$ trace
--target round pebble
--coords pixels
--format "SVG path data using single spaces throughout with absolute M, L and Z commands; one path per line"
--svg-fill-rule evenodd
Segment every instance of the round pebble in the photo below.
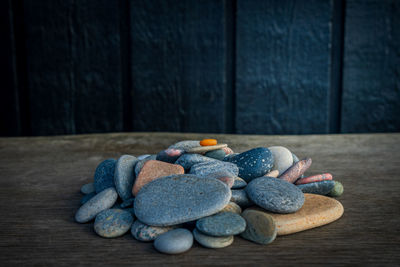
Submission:
M 223 160 L 226 155 L 225 151 L 222 149 L 217 149 L 219 150 L 215 150 L 207 152 L 205 155 L 207 157 L 213 158 L 219 160 Z
M 204 234 L 212 236 L 218 236 L 216 237 L 225 236 L 230 236 L 239 234 L 245 230 L 246 226 L 246 221 L 239 215 L 235 213 L 229 212 L 221 212 L 214 215 L 206 217 L 199 219 L 196 223 L 196 228 Z
M 343 186 L 340 182 L 336 181 L 334 181 L 335 183 L 334 188 L 330 191 L 328 195 L 332 197 L 338 197 L 342 195 L 344 191 L 344 187 Z
M 259 211 L 253 210 L 245 210 L 242 215 L 246 221 L 247 224 L 246 229 L 242 234 L 241 232 L 241 237 L 256 243 L 265 245 L 270 243 L 274 241 L 277 235 L 277 228 L 275 223 L 273 217 L 265 213 Z
M 75 220 L 80 223 L 85 223 L 95 218 L 97 214 L 104 210 L 108 209 L 113 206 L 117 199 L 118 195 L 114 187 L 111 187 L 104 190 L 93 197 L 83 205 L 78 210 L 75 215 Z
M 232 189 L 241 189 L 247 186 L 247 182 L 243 180 L 243 179 L 239 177 L 235 177 L 234 184 L 233 183 Z
M 114 176 L 116 161 L 115 159 L 107 159 L 99 164 L 95 171 L 94 180 L 94 185 L 96 193 L 98 193 L 102 191 L 107 188 L 114 187 Z
M 253 203 L 250 199 L 249 199 L 245 190 L 243 189 L 239 189 L 241 190 L 231 190 L 232 194 L 231 200 L 230 201 L 235 203 L 241 207 L 248 207 L 254 204 Z
M 196 241 L 201 245 L 208 248 L 223 248 L 228 246 L 232 244 L 234 240 L 234 236 L 221 237 L 217 237 L 206 235 L 202 233 L 196 229 L 193 230 L 193 235 Z
M 296 186 L 304 193 L 309 193 L 313 194 L 326 195 L 331 192 L 334 188 L 335 184 L 335 181 L 329 180 L 325 180 L 327 181 L 316 182 L 298 185 Z
M 168 254 L 177 254 L 182 253 L 188 251 L 192 247 L 193 243 L 193 237 L 192 233 L 188 230 L 183 228 L 178 228 L 165 233 L 157 237 L 154 242 L 154 247 L 160 252 Z
M 121 199 L 125 201 L 132 197 L 132 188 L 134 180 L 134 168 L 138 160 L 136 157 L 129 155 L 122 155 L 118 160 L 115 165 L 114 182 L 117 192 Z
M 203 146 L 212 146 L 217 145 L 217 140 L 215 139 L 204 139 L 200 141 L 200 145 Z
M 83 185 L 80 190 L 82 192 L 80 193 L 86 194 L 90 194 L 94 192 L 95 192 L 95 190 L 94 183 L 89 183 L 84 185 Z
M 262 177 L 254 179 L 250 182 L 246 188 L 247 195 L 255 204 L 269 211 L 280 213 L 292 213 L 297 211 L 303 206 L 304 202 L 304 195 L 300 189 L 296 186 L 292 184 L 282 180 L 274 178 L 268 177 Z
M 130 212 L 119 209 L 109 209 L 101 212 L 97 215 L 95 220 L 94 227 L 95 232 L 101 237 L 110 238 L 118 237 L 124 235 L 130 228 L 133 222 L 133 218 Z
M 220 212 L 232 212 L 240 215 L 242 211 L 241 207 L 240 206 L 233 202 L 229 202 Z
M 191 221 L 214 214 L 222 209 L 228 204 L 231 197 L 231 191 L 225 184 L 215 179 L 206 177 L 198 177 L 187 173 L 182 175 L 173 175 L 157 179 L 146 185 L 141 189 L 135 199 L 134 206 L 136 217 L 144 223 L 155 226 L 168 226 Z
M 167 226 L 163 227 L 157 226 L 152 226 L 145 224 L 138 220 L 136 220 L 133 224 L 131 228 L 131 233 L 134 238 L 140 241 L 145 242 L 151 241 L 155 240 L 158 236 L 172 230 L 177 228 L 179 226 Z
M 291 152 L 286 148 L 282 146 L 272 146 L 268 148 L 271 152 L 273 154 L 274 160 L 274 165 L 272 169 L 273 170 L 278 170 L 279 172 L 280 173 L 284 173 L 288 168 L 292 166 L 293 162 L 293 157 Z

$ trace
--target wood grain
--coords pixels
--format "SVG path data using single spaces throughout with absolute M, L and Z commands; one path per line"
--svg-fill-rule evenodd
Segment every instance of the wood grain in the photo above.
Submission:
M 341 126 L 343 133 L 354 132 L 400 132 L 400 107 L 399 103 L 400 97 L 400 2 L 393 0 L 348 0 L 346 6 L 344 53 L 343 84 L 342 115 Z
M 278 238 L 269 246 L 261 246 L 236 237 L 232 246 L 217 250 L 206 249 L 196 245 L 188 252 L 182 255 L 170 256 L 157 253 L 150 243 L 140 243 L 128 234 L 118 239 L 106 239 L 98 237 L 94 232 L 92 223 L 80 224 L 74 222 L 74 214 L 79 206 L 81 185 L 91 181 L 97 164 L 108 157 L 116 158 L 125 153 L 136 155 L 147 153 L 155 153 L 174 142 L 185 139 L 202 139 L 204 134 L 140 133 L 24 138 L 0 138 L 0 211 L 2 215 L 0 222 L 0 261 L 3 266 L 57 265 L 62 266 L 85 265 L 165 265 L 312 265 L 398 265 L 400 261 L 400 219 L 399 215 L 400 187 L 400 134 L 277 136 L 243 135 L 213 135 L 221 142 L 230 144 L 234 151 L 241 151 L 260 146 L 283 145 L 287 147 L 301 158 L 310 157 L 314 159 L 309 174 L 329 172 L 345 186 L 344 195 L 338 199 L 344 206 L 344 214 L 341 219 L 326 226 Z
M 222 1 L 197 1 L 193 0 L 175 1 L 144 1 L 131 1 L 131 52 L 133 100 L 133 129 L 138 131 L 225 132 L 225 60 L 224 5 Z
M 330 25 L 333 8 L 333 2 L 328 0 L 320 1 L 268 1 L 253 0 L 249 1 L 238 1 L 237 13 L 236 54 L 236 133 L 284 134 L 329 133 L 329 100 L 331 57 L 331 29 Z

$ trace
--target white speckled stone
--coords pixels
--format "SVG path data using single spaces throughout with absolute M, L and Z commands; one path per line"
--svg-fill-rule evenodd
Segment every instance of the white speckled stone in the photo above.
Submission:
M 160 252 L 168 254 L 177 254 L 182 253 L 188 251 L 192 247 L 193 243 L 193 237 L 192 233 L 188 230 L 183 228 L 177 228 L 179 229 L 172 230 L 157 237 L 154 243 L 154 247 Z

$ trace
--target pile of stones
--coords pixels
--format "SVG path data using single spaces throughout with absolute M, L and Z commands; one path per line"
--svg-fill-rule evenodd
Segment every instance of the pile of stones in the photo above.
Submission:
M 113 238 L 124 235 L 130 230 L 133 237 L 140 241 L 147 242 L 154 241 L 154 247 L 162 253 L 171 254 L 183 253 L 191 248 L 195 239 L 201 245 L 208 248 L 222 248 L 233 244 L 235 234 L 253 242 L 265 245 L 273 242 L 276 236 L 290 234 L 324 225 L 340 218 L 343 213 L 343 207 L 340 202 L 332 198 L 340 196 L 344 191 L 341 183 L 332 179 L 332 175 L 328 173 L 306 176 L 305 173 L 312 164 L 311 158 L 300 160 L 289 150 L 283 146 L 259 147 L 240 153 L 235 153 L 225 144 L 218 144 L 216 139 L 205 139 L 201 141 L 188 140 L 176 143 L 155 155 L 143 155 L 139 156 L 123 155 L 118 160 L 108 159 L 99 164 L 94 175 L 94 182 L 82 186 L 81 191 L 84 195 L 81 201 L 81 206 L 75 215 L 75 220 L 80 223 L 86 223 L 94 220 L 94 230 L 100 237 Z

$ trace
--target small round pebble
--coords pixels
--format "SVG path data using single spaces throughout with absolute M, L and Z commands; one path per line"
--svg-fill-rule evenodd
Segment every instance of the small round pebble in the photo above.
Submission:
M 118 195 L 114 187 L 111 187 L 104 190 L 93 197 L 83 205 L 78 210 L 75 215 L 75 220 L 80 223 L 85 223 L 95 218 L 97 214 L 104 210 L 108 209 L 113 206 L 117 199 Z
M 95 192 L 95 190 L 94 183 L 89 183 L 84 185 L 83 185 L 80 190 L 81 192 L 82 193 L 86 195 L 87 194 L 89 194 Z
M 245 190 L 243 189 L 239 189 L 241 190 L 231 190 L 232 194 L 231 200 L 230 201 L 235 203 L 241 207 L 248 207 L 254 204 L 253 203 L 250 199 L 249 199 Z
M 192 233 L 188 230 L 183 228 L 178 228 L 165 233 L 157 237 L 154 242 L 154 247 L 160 252 L 167 254 L 179 254 L 188 251 L 192 247 L 193 243 L 193 237 Z
M 233 183 L 232 189 L 241 189 L 247 186 L 247 182 L 243 180 L 243 179 L 239 177 L 235 177 L 234 184 Z
M 145 224 L 138 220 L 136 220 L 133 224 L 131 229 L 131 233 L 134 238 L 140 241 L 145 242 L 151 241 L 155 240 L 158 236 L 172 230 L 177 228 L 179 226 L 167 226 L 163 227 L 157 226 L 152 226 Z
M 81 205 L 85 204 L 86 202 L 90 200 L 90 199 L 96 195 L 96 193 L 94 192 L 87 194 L 84 196 L 82 198 L 80 202 Z
M 226 155 L 225 151 L 222 149 L 217 149 L 219 150 L 215 150 L 207 152 L 205 155 L 207 157 L 213 158 L 219 160 L 223 160 Z
M 240 206 L 233 202 L 229 202 L 220 212 L 232 212 L 240 215 L 242 211 L 241 207 Z
M 339 182 L 338 181 L 334 181 L 335 183 L 334 188 L 330 191 L 328 195 L 332 197 L 338 197 L 342 195 L 344 190 L 344 189 L 343 185 Z
M 101 212 L 97 215 L 95 220 L 94 227 L 95 232 L 101 237 L 110 238 L 118 237 L 124 235 L 130 228 L 133 222 L 133 218 L 130 212 L 119 209 L 109 209 Z
M 256 243 L 265 245 L 270 243 L 274 241 L 277 235 L 277 228 L 275 223 L 273 217 L 267 214 L 260 211 L 252 210 L 245 210 L 242 215 L 246 221 L 247 224 L 246 229 L 240 236 Z
M 206 235 L 202 233 L 196 229 L 193 230 L 193 235 L 196 241 L 201 245 L 208 248 L 223 248 L 228 246 L 232 244 L 234 240 L 234 236 L 221 237 L 217 237 Z
M 246 188 L 247 195 L 255 204 L 269 211 L 280 213 L 292 213 L 297 211 L 303 206 L 304 202 L 304 195 L 302 191 L 296 186 L 283 180 L 278 179 L 270 177 L 261 177 L 255 179 L 250 182 Z
M 243 232 L 246 228 L 246 221 L 239 215 L 235 213 L 229 212 L 221 212 L 214 215 L 206 217 L 199 219 L 196 223 L 196 228 L 204 234 L 212 236 L 218 236 L 216 237 L 225 236 L 230 236 L 239 234 Z
M 107 188 L 114 187 L 114 178 L 115 166 L 117 161 L 114 159 L 107 159 L 99 164 L 95 171 L 94 180 L 94 185 L 96 193 L 98 193 L 102 191 Z

